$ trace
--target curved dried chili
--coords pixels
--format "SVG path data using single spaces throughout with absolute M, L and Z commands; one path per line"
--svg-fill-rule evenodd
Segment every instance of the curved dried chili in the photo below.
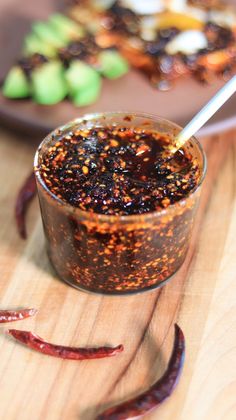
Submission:
M 28 177 L 21 188 L 19 192 L 16 200 L 15 209 L 15 216 L 19 234 L 25 240 L 27 236 L 26 232 L 25 219 L 26 212 L 29 204 L 31 200 L 32 200 L 36 193 L 36 183 L 34 173 L 32 172 Z
M 185 353 L 185 341 L 183 333 L 179 326 L 175 323 L 175 335 L 174 344 L 171 357 L 169 361 L 167 369 L 163 375 L 152 387 L 142 394 L 131 400 L 130 400 L 108 409 L 96 418 L 96 420 L 124 420 L 134 418 L 140 418 L 147 413 L 155 408 L 167 398 L 171 395 L 178 381 L 183 365 Z
M 77 360 L 94 359 L 116 356 L 115 355 L 123 351 L 123 345 L 121 345 L 114 347 L 83 348 L 71 347 L 59 345 L 52 344 L 45 341 L 40 337 L 28 331 L 24 331 L 11 329 L 7 332 L 15 338 L 15 339 L 24 344 L 28 347 L 37 351 L 44 354 L 65 359 Z
M 38 310 L 30 308 L 32 309 L 24 309 L 15 311 L 11 310 L 0 310 L 0 323 L 12 322 L 15 321 L 22 320 L 29 317 L 33 316 L 38 312 L 36 311 Z

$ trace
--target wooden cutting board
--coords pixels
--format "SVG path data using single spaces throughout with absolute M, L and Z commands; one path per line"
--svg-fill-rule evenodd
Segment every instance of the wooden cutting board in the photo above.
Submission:
M 12 327 L 34 331 L 49 341 L 66 345 L 87 346 L 124 343 L 125 352 L 114 358 L 80 362 L 64 361 L 36 353 L 20 345 L 3 333 L 9 325 L 2 325 L 0 331 L 0 384 L 1 394 L 0 419 L 15 420 L 91 420 L 106 407 L 136 395 L 155 381 L 163 372 L 170 353 L 173 340 L 173 323 L 177 321 L 185 332 L 187 349 L 185 366 L 180 382 L 172 397 L 145 419 L 170 420 L 236 420 L 236 251 L 236 131 L 204 139 L 203 144 L 208 156 L 208 174 L 205 182 L 190 249 L 183 267 L 167 286 L 155 291 L 129 297 L 109 297 L 89 294 L 73 289 L 57 279 L 47 259 L 38 205 L 35 200 L 30 210 L 28 221 L 29 240 L 23 241 L 18 237 L 13 217 L 13 209 L 16 193 L 31 168 L 35 145 L 24 139 L 2 130 L 0 146 L 1 163 L 0 168 L 0 264 L 1 280 L 0 284 L 1 308 L 35 307 L 40 311 L 35 318 L 16 323 Z

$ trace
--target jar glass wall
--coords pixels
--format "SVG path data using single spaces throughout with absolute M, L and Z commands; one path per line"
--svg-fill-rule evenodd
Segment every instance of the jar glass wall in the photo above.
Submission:
M 174 136 L 180 131 L 180 127 L 166 120 L 151 115 L 126 113 L 113 113 L 93 114 L 73 121 L 57 129 L 43 140 L 36 153 L 34 165 L 41 211 L 49 257 L 58 275 L 65 281 L 75 287 L 93 292 L 97 292 L 109 294 L 124 294 L 143 291 L 160 286 L 178 270 L 184 261 L 189 245 L 195 213 L 199 199 L 202 182 L 204 178 L 206 167 L 206 159 L 200 144 L 193 136 L 184 148 L 198 162 L 200 173 L 198 184 L 193 191 L 184 198 L 170 205 L 165 209 L 139 215 L 111 215 L 99 214 L 81 210 L 63 201 L 52 193 L 46 185 L 40 174 L 40 166 L 45 152 L 63 137 L 81 128 L 104 127 L 111 125 L 119 127 L 138 127 L 151 129 Z

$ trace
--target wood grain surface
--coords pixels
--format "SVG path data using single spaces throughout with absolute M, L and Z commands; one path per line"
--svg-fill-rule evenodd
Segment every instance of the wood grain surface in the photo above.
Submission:
M 173 340 L 173 323 L 177 321 L 185 332 L 187 345 L 186 361 L 180 383 L 171 398 L 146 418 L 161 420 L 236 420 L 236 241 L 235 237 L 236 227 L 236 131 L 201 140 L 208 157 L 208 170 L 190 249 L 183 267 L 167 286 L 155 291 L 128 297 L 111 297 L 89 294 L 73 289 L 56 278 L 46 255 L 42 228 L 37 201 L 31 207 L 27 224 L 29 234 L 28 241 L 23 241 L 18 237 L 13 217 L 13 209 L 16 193 L 31 168 L 35 145 L 15 134 L 1 130 L 0 153 L 1 158 L 0 173 L 0 294 L 1 298 L 0 309 L 9 308 L 34 307 L 39 309 L 38 316 L 15 324 L 13 328 L 32 330 L 49 341 L 79 346 L 115 345 L 124 343 L 125 352 L 114 358 L 79 362 L 61 360 L 39 354 L 22 346 L 4 334 L 7 324 L 0 328 L 0 385 L 1 393 L 0 418 L 10 420 L 60 420 L 91 420 L 106 407 L 135 395 L 150 385 L 163 372 L 170 353 Z

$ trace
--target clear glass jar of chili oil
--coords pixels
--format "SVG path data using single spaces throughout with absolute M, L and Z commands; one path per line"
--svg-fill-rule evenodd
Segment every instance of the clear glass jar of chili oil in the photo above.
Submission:
M 181 266 L 185 258 L 189 245 L 195 212 L 199 199 L 201 185 L 204 178 L 206 163 L 203 151 L 199 143 L 195 138 L 191 138 L 187 145 L 170 159 L 163 159 L 174 140 L 175 135 L 180 131 L 180 127 L 166 120 L 151 115 L 119 112 L 89 115 L 75 120 L 49 134 L 43 141 L 37 151 L 34 164 L 41 210 L 49 257 L 56 271 L 61 278 L 72 286 L 89 291 L 110 294 L 125 294 L 144 291 L 163 285 Z

